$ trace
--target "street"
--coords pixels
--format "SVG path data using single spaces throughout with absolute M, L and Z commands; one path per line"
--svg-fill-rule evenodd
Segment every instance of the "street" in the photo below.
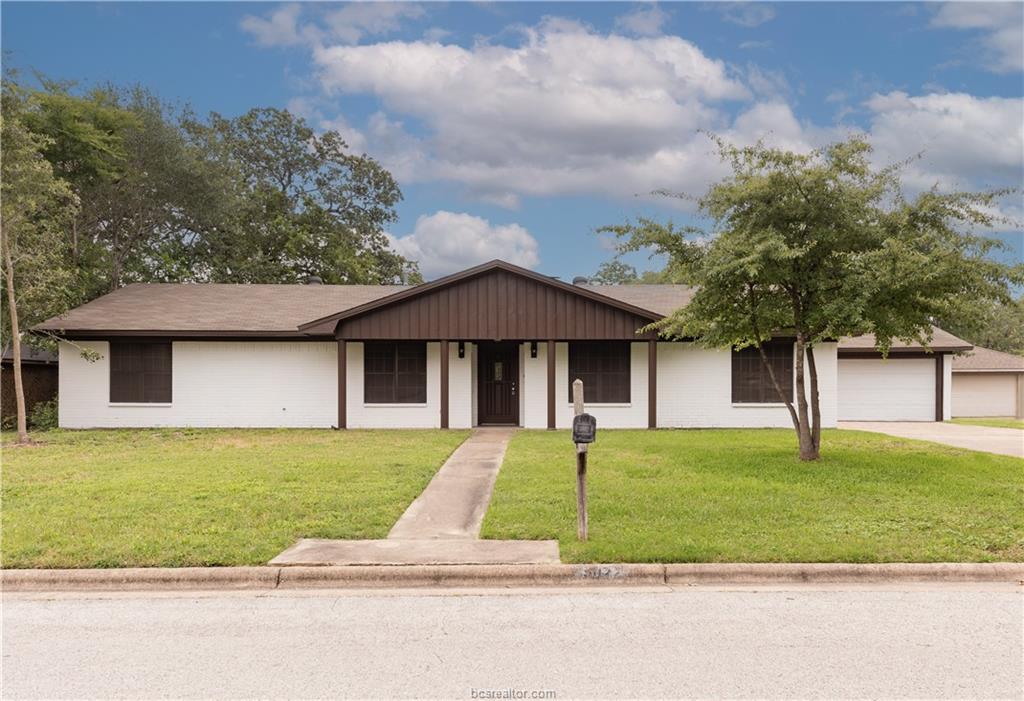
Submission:
M 707 698 L 1022 698 L 1024 603 L 1020 586 L 1011 585 L 910 585 L 888 586 L 651 589 L 499 590 L 192 592 L 93 594 L 5 594 L 3 601 L 3 698 L 263 698 L 394 697 L 489 698 L 668 697 Z

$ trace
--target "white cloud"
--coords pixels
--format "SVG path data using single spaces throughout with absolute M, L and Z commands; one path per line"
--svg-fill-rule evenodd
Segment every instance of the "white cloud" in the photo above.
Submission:
M 949 2 L 941 5 L 931 22 L 931 27 L 982 31 L 980 58 L 989 70 L 1001 73 L 1014 72 L 1024 70 L 1024 5 L 1018 2 Z
M 439 211 L 434 214 L 419 216 L 411 233 L 399 238 L 391 237 L 393 248 L 400 254 L 419 263 L 419 267 L 425 278 L 431 279 L 497 258 L 528 268 L 536 266 L 539 262 L 538 243 L 526 229 L 518 224 L 493 225 L 486 219 L 468 214 Z
M 647 191 L 664 183 L 664 167 L 676 169 L 680 157 L 689 158 L 698 128 L 720 128 L 729 122 L 717 103 L 751 98 L 751 92 L 722 62 L 708 58 L 695 45 L 678 37 L 638 38 L 598 34 L 576 23 L 550 20 L 525 31 L 520 46 L 478 44 L 468 48 L 424 42 L 384 42 L 362 46 L 335 46 L 313 50 L 322 86 L 328 94 L 373 94 L 381 99 L 388 113 L 408 116 L 429 133 L 428 137 L 401 136 L 406 145 L 416 142 L 416 151 L 430 153 L 423 170 L 409 174 L 414 179 L 447 179 L 466 183 L 473 192 L 492 201 L 516 203 L 516 195 L 595 191 L 626 195 Z
M 906 182 L 911 189 L 923 190 L 937 184 L 943 188 L 986 187 L 1005 185 L 1019 186 L 1024 176 L 1024 100 L 1017 98 L 982 98 L 962 93 L 933 93 L 916 97 L 897 91 L 872 96 L 865 104 L 871 112 L 870 136 L 880 159 L 894 163 L 923 151 L 923 157 L 908 166 Z
M 253 37 L 260 46 L 285 46 L 299 44 L 305 40 L 298 25 L 298 18 L 301 12 L 301 5 L 291 4 L 282 6 L 272 12 L 266 17 L 260 17 L 252 15 L 245 15 L 241 21 L 241 28 Z
M 319 45 L 326 41 L 336 41 L 347 44 L 354 44 L 364 37 L 384 35 L 399 30 L 403 20 L 421 18 L 426 12 L 420 4 L 401 2 L 353 2 L 328 11 L 323 10 L 323 6 L 314 5 L 306 8 L 312 16 L 305 22 L 299 22 L 304 8 L 297 4 L 283 5 L 265 17 L 245 15 L 241 22 L 242 29 L 252 35 L 261 46 L 287 46 L 299 44 Z
M 621 31 L 640 36 L 656 36 L 662 34 L 662 26 L 669 20 L 669 15 L 655 3 L 646 3 L 626 14 L 616 18 L 615 25 Z
M 751 40 L 747 41 L 744 41 L 739 44 L 739 48 L 743 50 L 749 50 L 768 49 L 772 48 L 773 44 L 770 40 L 756 41 L 758 40 Z
M 749 28 L 753 28 L 772 20 L 776 15 L 776 11 L 772 5 L 762 2 L 716 2 L 711 6 L 721 13 L 723 19 L 728 22 Z

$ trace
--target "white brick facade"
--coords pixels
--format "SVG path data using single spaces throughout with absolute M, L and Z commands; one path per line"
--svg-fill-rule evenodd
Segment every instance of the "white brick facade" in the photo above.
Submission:
M 228 427 L 329 427 L 337 424 L 337 344 L 329 342 L 175 342 L 173 343 L 173 397 L 170 405 L 129 405 L 109 403 L 108 343 L 102 342 L 81 343 L 101 353 L 102 359 L 90 364 L 70 344 L 60 344 L 60 423 L 66 428 L 167 426 Z M 790 427 L 790 419 L 784 406 L 734 405 L 731 401 L 731 364 L 729 351 L 703 349 L 691 343 L 658 343 L 658 427 Z M 363 343 L 346 343 L 346 419 L 349 428 L 435 428 L 440 426 L 440 343 L 427 343 L 427 398 L 423 404 L 365 404 L 363 394 Z M 586 404 L 602 428 L 646 428 L 648 423 L 648 348 L 646 342 L 631 343 L 630 402 L 619 404 Z M 466 342 L 463 359 L 458 357 L 458 342 L 449 345 L 449 425 L 453 428 L 467 428 L 477 424 L 477 346 Z M 547 344 L 539 341 L 536 358 L 530 358 L 530 343 L 520 343 L 519 403 L 521 425 L 530 429 L 547 427 Z M 823 344 L 817 350 L 823 426 L 835 426 L 837 416 L 837 365 L 835 344 Z M 562 429 L 572 424 L 572 406 L 568 397 L 568 343 L 556 343 L 556 426 Z

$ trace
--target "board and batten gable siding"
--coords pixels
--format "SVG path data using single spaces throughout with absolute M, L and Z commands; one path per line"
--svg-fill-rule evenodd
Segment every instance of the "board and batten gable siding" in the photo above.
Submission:
M 84 359 L 78 349 L 65 342 L 60 343 L 59 420 L 63 428 L 180 427 L 330 427 L 337 423 L 337 344 L 330 342 L 246 342 L 174 341 L 172 353 L 172 400 L 171 404 L 110 404 L 110 372 L 109 343 L 104 341 L 79 341 L 79 346 L 97 351 L 101 357 L 95 363 Z
M 730 350 L 705 348 L 693 343 L 658 342 L 657 396 L 658 426 L 666 428 L 792 428 L 791 418 L 784 404 L 733 404 L 731 391 L 732 355 Z M 835 427 L 837 420 L 837 343 L 827 343 L 816 346 L 815 355 L 818 373 L 822 427 Z M 805 368 L 805 375 L 809 393 L 809 375 Z
M 560 288 L 522 275 L 499 269 L 445 285 L 339 321 L 335 333 L 338 338 L 357 340 L 445 339 L 454 340 L 532 340 L 611 339 L 630 340 L 636 338 L 638 329 L 650 323 L 657 315 L 644 317 L 613 305 L 615 300 L 600 301 L 590 298 L 593 292 Z

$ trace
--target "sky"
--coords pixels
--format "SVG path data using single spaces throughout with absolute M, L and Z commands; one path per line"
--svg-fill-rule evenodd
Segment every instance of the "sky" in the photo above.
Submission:
M 379 159 L 395 176 L 405 196 L 389 232 L 396 250 L 417 261 L 428 280 L 496 257 L 565 279 L 590 274 L 614 255 L 612 239 L 595 230 L 642 216 L 704 226 L 687 199 L 653 196 L 655 189 L 698 196 L 726 173 L 705 134 L 711 131 L 739 144 L 762 140 L 788 148 L 811 149 L 859 132 L 870 137 L 879 166 L 922 154 L 903 173 L 908 195 L 934 187 L 979 189 L 1024 186 L 1024 3 L 491 3 L 1 3 L 4 64 L 88 86 L 96 83 L 143 84 L 172 104 L 234 117 L 253 107 L 288 107 L 320 130 L 337 129 L 353 150 Z M 1024 232 L 1006 226 L 1004 259 L 1024 260 Z M 1000 213 L 1024 221 L 1021 197 L 1018 192 L 999 203 Z M 641 269 L 656 268 L 659 262 L 639 252 L 626 259 Z

